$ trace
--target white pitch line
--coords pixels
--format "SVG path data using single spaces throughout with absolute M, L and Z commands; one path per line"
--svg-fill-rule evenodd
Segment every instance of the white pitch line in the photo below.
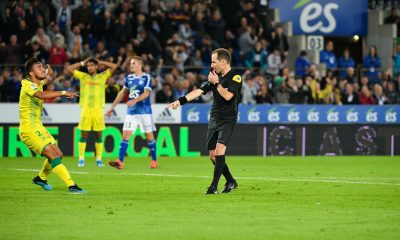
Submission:
M 237 179 L 250 180 L 273 181 L 280 181 L 303 182 L 309 182 L 332 183 L 354 184 L 367 185 L 381 185 L 396 186 L 400 186 L 400 183 L 393 183 L 377 182 L 355 181 L 331 180 L 333 179 L 315 179 L 315 177 L 308 178 L 304 177 L 296 178 L 287 178 L 265 177 L 236 177 Z M 112 173 L 108 172 L 104 173 L 95 173 L 75 171 L 70 171 L 71 173 L 76 174 L 85 174 L 108 175 L 119 175 L 142 176 L 146 176 L 165 177 L 188 178 L 210 178 L 210 176 L 193 176 L 189 175 L 167 174 L 160 174 L 132 173 L 118 172 Z M 40 170 L 37 169 L 9 169 L 7 170 L 36 172 Z M 374 178 L 378 180 L 380 178 Z M 352 178 L 355 179 L 357 178 Z

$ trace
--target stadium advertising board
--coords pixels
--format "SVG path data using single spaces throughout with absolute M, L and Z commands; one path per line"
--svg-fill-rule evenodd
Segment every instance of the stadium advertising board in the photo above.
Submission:
M 279 9 L 281 21 L 285 22 L 290 21 L 293 23 L 293 31 L 295 35 L 300 35 L 304 34 L 311 35 L 325 35 L 344 36 L 359 35 L 363 36 L 367 35 L 367 30 L 368 18 L 367 14 L 368 8 L 368 1 L 364 0 L 351 1 L 347 0 L 270 0 L 270 7 L 273 8 Z
M 347 155 L 400 155 L 400 125 L 328 125 L 260 124 L 256 125 L 248 124 L 240 124 L 235 129 L 228 150 L 230 155 L 249 156 L 310 155 L 326 155 L 330 156 Z M 159 124 L 155 133 L 158 155 L 170 157 L 179 156 L 191 157 L 203 155 L 208 155 L 205 144 L 207 129 L 207 124 L 190 124 L 186 125 L 170 124 Z M 13 124 L 0 125 L 0 157 L 6 156 L 11 157 L 21 156 L 28 157 L 34 156 L 20 140 L 18 134 L 18 126 Z M 77 149 L 80 133 L 75 124 L 54 124 L 45 126 L 57 141 L 65 156 L 77 156 Z M 103 133 L 104 149 L 103 157 L 117 158 L 119 149 L 119 144 L 122 138 L 122 124 L 108 124 L 106 129 Z M 144 135 L 137 130 L 130 139 L 127 157 L 145 157 L 149 155 L 149 151 Z M 94 157 L 94 138 L 89 136 L 86 155 L 90 157 Z
M 44 104 L 41 119 L 44 124 L 61 123 L 71 123 L 75 124 L 79 123 L 81 110 L 78 104 Z M 169 105 L 165 104 L 153 104 L 152 108 L 153 112 L 153 119 L 156 123 L 160 123 L 177 124 L 181 122 L 181 111 L 172 111 L 165 108 Z M 8 114 L 0 114 L 0 123 L 19 123 L 19 108 L 18 104 L 14 103 L 2 103 L 0 106 L 0 111 Z M 110 117 L 105 117 L 106 124 L 111 123 L 123 123 L 126 115 L 127 109 L 126 104 L 118 104 L 112 112 Z M 104 112 L 109 108 L 110 104 L 106 104 Z
M 239 109 L 238 120 L 239 124 L 263 124 L 267 123 L 272 124 L 357 124 L 400 124 L 400 106 L 396 105 L 387 105 L 383 106 L 373 105 L 365 106 L 357 105 L 336 106 L 338 105 L 239 105 Z M 202 104 L 187 104 L 182 107 L 182 123 L 194 124 L 199 123 L 207 123 L 211 106 Z

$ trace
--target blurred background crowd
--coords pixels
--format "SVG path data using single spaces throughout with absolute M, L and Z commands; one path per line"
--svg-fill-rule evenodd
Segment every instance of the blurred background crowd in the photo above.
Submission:
M 326 73 L 321 74 L 318 65 L 309 59 L 306 51 L 301 51 L 294 63 L 294 69 L 289 69 L 287 57 L 290 46 L 283 27 L 268 17 L 268 0 L 89 0 L 5 0 L 0 2 L 0 102 L 19 102 L 20 81 L 24 76 L 23 64 L 29 58 L 36 57 L 51 65 L 55 71 L 55 79 L 47 84 L 46 90 L 62 90 L 79 92 L 79 82 L 63 70 L 65 66 L 90 57 L 117 63 L 120 67 L 114 76 L 107 81 L 106 94 L 106 101 L 111 103 L 124 83 L 124 77 L 129 71 L 129 59 L 137 54 L 146 60 L 145 71 L 153 75 L 153 89 L 151 97 L 153 103 L 168 103 L 199 87 L 202 82 L 206 81 L 211 62 L 211 52 L 215 49 L 221 47 L 229 49 L 232 55 L 232 66 L 242 74 L 244 79 L 241 102 L 245 104 L 267 103 L 324 104 L 400 104 L 400 47 L 394 51 L 393 56 L 379 56 L 379 46 L 369 46 L 369 52 L 359 63 L 352 58 L 352 49 L 348 48 L 339 53 L 335 50 L 335 41 L 327 41 L 324 50 L 320 52 L 320 62 L 326 64 Z M 400 24 L 396 1 L 370 1 L 370 8 L 387 8 L 385 23 Z M 381 57 L 393 58 L 393 67 L 389 69 L 381 69 Z M 207 103 L 212 101 L 212 95 L 208 94 L 198 98 L 194 102 Z M 48 100 L 48 102 L 68 102 L 65 98 Z M 101 72 L 103 66 L 99 66 Z

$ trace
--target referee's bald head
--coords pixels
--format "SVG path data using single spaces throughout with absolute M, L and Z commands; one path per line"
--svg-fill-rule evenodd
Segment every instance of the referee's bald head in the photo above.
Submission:
M 230 52 L 226 49 L 222 48 L 219 48 L 215 50 L 211 53 L 214 54 L 216 54 L 217 58 L 219 61 L 224 60 L 229 64 L 231 63 L 231 56 Z

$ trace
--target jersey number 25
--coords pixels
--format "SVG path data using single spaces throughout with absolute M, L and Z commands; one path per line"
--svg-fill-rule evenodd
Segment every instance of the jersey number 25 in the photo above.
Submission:
M 138 96 L 139 98 L 139 92 L 141 91 L 132 89 L 130 91 L 129 98 L 134 98 L 135 100 Z

